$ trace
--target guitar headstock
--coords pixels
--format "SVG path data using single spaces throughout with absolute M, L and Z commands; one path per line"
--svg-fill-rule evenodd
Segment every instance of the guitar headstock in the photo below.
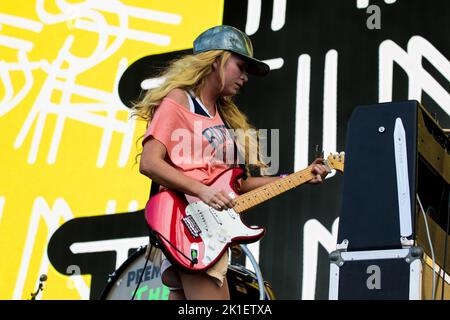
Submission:
M 338 171 L 343 172 L 344 170 L 345 152 L 342 152 L 338 153 L 333 153 L 335 154 L 330 153 L 330 154 L 327 158 L 328 165 L 329 165 L 331 169 L 334 169 Z

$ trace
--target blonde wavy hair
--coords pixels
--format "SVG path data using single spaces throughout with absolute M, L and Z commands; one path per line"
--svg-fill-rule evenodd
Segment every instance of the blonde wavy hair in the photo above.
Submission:
M 205 84 L 208 75 L 213 71 L 212 65 L 217 59 L 219 62 L 219 77 L 224 87 L 224 66 L 231 56 L 231 52 L 220 50 L 214 50 L 191 55 L 187 55 L 171 62 L 169 65 L 159 76 L 164 82 L 159 86 L 146 92 L 145 96 L 139 101 L 133 104 L 132 113 L 131 117 L 147 121 L 147 128 L 160 104 L 164 98 L 173 89 L 193 90 L 198 97 L 202 100 L 201 91 Z M 246 136 L 240 136 L 236 143 L 240 152 L 245 155 L 245 162 L 249 173 L 249 168 L 250 160 L 252 160 L 251 165 L 261 168 L 268 167 L 261 160 L 260 150 L 258 144 L 259 135 L 257 130 L 250 124 L 245 114 L 241 112 L 230 97 L 221 96 L 217 102 L 217 108 L 220 115 L 226 124 L 232 129 L 239 132 L 244 132 Z M 258 157 L 255 160 L 255 154 L 251 154 L 252 150 L 257 150 Z M 137 143 L 142 139 L 144 135 L 138 138 Z M 140 153 L 136 157 L 136 159 L 142 154 Z

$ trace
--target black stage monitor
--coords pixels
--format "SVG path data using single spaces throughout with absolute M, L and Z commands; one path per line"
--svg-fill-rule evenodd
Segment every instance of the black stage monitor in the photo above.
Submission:
M 346 143 L 346 158 L 343 188 L 343 197 L 339 225 L 337 249 L 350 251 L 396 249 L 412 244 L 414 237 L 415 200 L 418 152 L 417 147 L 417 139 L 418 135 L 417 126 L 418 112 L 420 104 L 416 101 L 404 101 L 364 106 L 360 106 L 355 109 L 348 123 Z

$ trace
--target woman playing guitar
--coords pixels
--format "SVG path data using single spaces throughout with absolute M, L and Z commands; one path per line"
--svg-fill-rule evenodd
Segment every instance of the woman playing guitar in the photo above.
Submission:
M 236 205 L 232 194 L 215 184 L 231 168 L 239 166 L 233 151 L 236 145 L 245 157 L 245 165 L 249 165 L 250 157 L 248 153 L 257 143 L 255 137 L 249 135 L 249 145 L 247 149 L 234 140 L 228 129 L 248 131 L 251 127 L 245 115 L 237 108 L 232 99 L 248 80 L 248 74 L 261 76 L 269 73 L 269 66 L 263 62 L 253 58 L 253 49 L 249 38 L 238 29 L 228 26 L 217 26 L 207 30 L 194 39 L 193 54 L 174 61 L 161 76 L 164 80 L 161 86 L 147 92 L 145 96 L 134 108 L 134 115 L 148 121 L 148 126 L 142 142 L 143 147 L 140 162 L 140 172 L 167 190 L 183 194 L 199 201 L 214 213 L 201 216 L 205 223 L 204 227 L 197 226 L 200 222 L 183 218 L 178 227 L 164 225 L 170 232 L 178 232 L 176 228 L 190 228 L 189 238 L 206 240 L 209 230 L 205 221 L 213 218 L 221 224 L 219 214 L 228 212 L 230 219 L 234 219 L 232 209 Z M 184 268 L 171 262 L 163 255 L 161 270 L 163 283 L 171 289 L 169 299 L 230 299 L 226 275 L 228 260 L 228 248 L 199 256 L 202 248 L 198 248 L 196 241 L 190 244 L 190 253 L 182 254 L 180 261 L 185 256 L 188 264 Z M 280 177 L 250 177 L 247 170 L 239 170 L 229 176 L 235 183 L 229 185 L 238 194 L 242 194 L 280 179 Z M 309 168 L 311 175 L 308 183 L 321 183 L 326 175 L 327 170 L 320 159 L 316 159 Z M 208 266 L 197 272 L 188 272 L 187 267 Z M 258 161 L 252 165 L 259 167 L 265 165 Z M 171 212 L 159 212 L 158 215 L 167 215 Z M 168 203 L 160 203 L 158 209 Z M 170 193 L 169 200 L 176 196 Z M 209 247 L 213 247 L 213 242 L 208 242 Z M 226 238 L 227 232 L 223 231 L 222 235 Z M 175 248 L 174 254 L 181 251 Z M 201 246 L 203 241 L 198 240 Z

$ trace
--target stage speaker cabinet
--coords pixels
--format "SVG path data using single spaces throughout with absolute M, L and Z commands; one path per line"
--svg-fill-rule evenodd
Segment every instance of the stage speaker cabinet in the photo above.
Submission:
M 417 116 L 419 104 L 416 100 L 403 102 L 387 103 L 357 107 L 352 114 L 347 127 L 345 166 L 343 182 L 343 193 L 338 232 L 338 249 L 350 251 L 397 249 L 412 245 L 414 225 L 415 199 L 417 160 Z
M 409 299 L 417 297 L 420 272 L 416 264 L 419 250 L 430 257 L 432 250 L 426 234 L 431 234 L 431 241 L 436 258 L 436 264 L 448 273 L 450 269 L 450 263 L 448 251 L 450 247 L 449 230 L 450 137 L 418 101 L 402 101 L 356 107 L 352 114 L 347 127 L 346 149 L 342 204 L 339 221 L 336 249 L 330 256 L 330 299 Z M 380 289 L 372 290 L 367 287 L 368 272 L 371 265 L 374 271 L 380 268 L 382 283 Z
M 332 300 L 420 300 L 422 286 L 421 282 L 423 249 L 419 247 L 411 247 L 407 249 L 374 250 L 364 251 L 343 252 L 338 250 L 334 251 L 330 254 L 330 276 L 329 299 Z

